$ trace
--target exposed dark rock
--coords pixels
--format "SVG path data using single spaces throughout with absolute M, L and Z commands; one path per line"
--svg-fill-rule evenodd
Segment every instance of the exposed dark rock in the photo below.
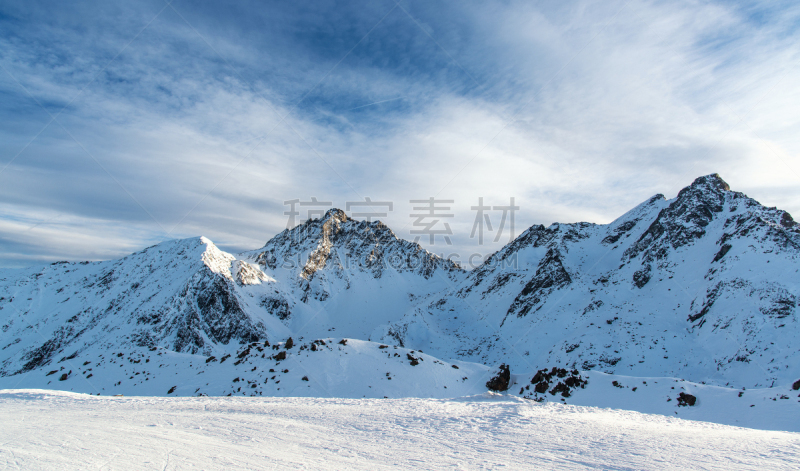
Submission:
M 562 262 L 560 253 L 556 249 L 550 248 L 538 265 L 536 273 L 526 284 L 517 296 L 508 310 L 508 315 L 516 312 L 518 317 L 522 317 L 526 315 L 538 304 L 554 290 L 562 288 L 567 285 L 572 281 Z
M 678 406 L 694 406 L 696 402 L 697 398 L 693 395 L 681 392 L 678 398 Z
M 502 363 L 499 368 L 499 373 L 493 377 L 486 383 L 486 387 L 491 390 L 500 392 L 505 391 L 509 389 L 510 379 L 510 370 L 508 366 Z
M 800 390 L 800 379 L 799 379 L 793 383 L 792 388 L 794 390 Z
M 551 395 L 555 395 L 559 393 L 564 397 L 570 397 L 569 388 L 564 382 L 558 382 L 554 388 L 549 391 Z
M 24 366 L 16 373 L 23 373 L 45 365 L 50 362 L 53 356 L 61 350 L 63 346 L 84 332 L 82 331 L 76 333 L 74 327 L 68 325 L 57 328 L 52 338 L 48 340 L 38 348 L 34 349 L 23 356 Z
M 291 312 L 288 303 L 285 299 L 274 297 L 265 297 L 261 299 L 261 306 L 265 308 L 269 312 L 282 320 L 287 319 L 291 314 Z
M 732 245 L 728 244 L 723 244 L 719 251 L 715 256 L 712 262 L 716 262 L 722 259 L 728 252 L 732 247 Z
M 293 348 L 294 344 L 293 340 L 290 336 L 285 343 L 285 349 L 288 349 L 286 350 Z
M 179 294 L 182 306 L 182 314 L 171 322 L 170 329 L 175 331 L 174 349 L 178 352 L 199 353 L 205 345 L 203 334 L 215 343 L 227 344 L 234 340 L 248 343 L 256 341 L 265 336 L 263 325 L 256 325 L 242 307 L 235 293 L 233 282 L 204 267 L 190 280 Z
M 651 277 L 651 269 L 650 265 L 648 265 L 642 269 L 635 272 L 633 276 L 633 283 L 636 287 L 641 289 L 643 287 L 648 283 Z
M 579 371 L 575 369 L 570 371 L 564 368 L 553 367 L 549 371 L 547 368 L 538 370 L 531 380 L 531 384 L 535 384 L 534 392 L 541 394 L 548 392 L 551 382 L 556 378 L 564 378 L 564 381 L 558 381 L 553 388 L 549 391 L 551 395 L 560 394 L 564 397 L 570 397 L 573 389 L 580 388 L 585 388 L 587 381 L 581 377 Z
M 637 219 L 632 221 L 627 221 L 619 226 L 614 230 L 614 234 L 609 235 L 602 240 L 602 243 L 605 245 L 616 243 L 621 237 L 623 235 L 633 229 L 638 221 Z
M 705 228 L 724 208 L 725 192 L 729 190 L 729 186 L 716 174 L 697 178 L 691 185 L 681 190 L 675 200 L 667 207 L 661 210 L 656 218 L 633 245 L 625 251 L 624 256 L 630 260 L 642 254 L 645 261 L 650 261 L 662 258 L 667 253 L 665 249 L 671 248 L 675 249 L 692 243 L 706 234 Z

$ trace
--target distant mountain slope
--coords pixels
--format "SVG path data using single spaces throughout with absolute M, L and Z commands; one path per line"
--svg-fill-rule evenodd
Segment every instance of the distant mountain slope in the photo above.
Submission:
M 800 230 L 787 212 L 764 206 L 740 193 L 733 192 L 717 174 L 699 178 L 670 201 L 658 194 L 606 226 L 585 223 L 533 226 L 441 296 L 407 313 L 404 319 L 391 324 L 379 338 L 439 355 L 490 364 L 504 362 L 526 371 L 552 364 L 640 376 L 678 376 L 711 383 L 763 386 L 790 381 L 800 374 L 800 331 L 796 312 L 800 285 Z

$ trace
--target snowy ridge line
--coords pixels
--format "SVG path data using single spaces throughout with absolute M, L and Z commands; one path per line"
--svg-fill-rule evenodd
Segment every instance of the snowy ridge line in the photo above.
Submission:
M 240 394 L 243 383 L 264 395 L 289 395 L 288 390 L 313 391 L 315 395 L 351 397 L 451 397 L 482 392 L 496 365 L 507 364 L 512 376 L 554 366 L 587 375 L 590 383 L 575 396 L 593 390 L 591 375 L 603 373 L 622 377 L 673 378 L 735 390 L 771 390 L 763 397 L 780 402 L 800 377 L 798 302 L 800 295 L 800 227 L 787 212 L 764 206 L 731 188 L 716 174 L 698 178 L 672 199 L 656 195 L 607 225 L 585 223 L 533 225 L 472 272 L 400 238 L 381 222 L 355 221 L 339 209 L 280 233 L 257 250 L 235 255 L 223 252 L 205 237 L 165 242 L 115 261 L 70 263 L 59 262 L 43 267 L 0 271 L 0 385 L 76 389 L 78 380 L 106 394 L 116 387 L 152 395 L 177 394 Z M 239 364 L 204 361 L 234 355 L 258 345 L 288 354 L 280 368 L 266 351 Z M 316 351 L 312 362 L 309 341 L 348 338 L 348 344 Z M 399 354 L 386 357 L 381 344 Z M 450 364 L 469 371 L 460 377 Z M 298 346 L 284 348 L 290 337 Z
M 742 194 L 731 191 L 717 174 L 699 178 L 671 201 L 658 194 L 608 225 L 582 223 L 533 226 L 492 257 L 499 259 L 517 258 L 518 266 L 499 269 L 489 266 L 476 269 L 457 287 L 406 313 L 404 319 L 391 323 L 375 338 L 423 349 L 441 357 L 452 356 L 487 364 L 509 363 L 514 371 L 552 365 L 640 376 L 675 376 L 712 384 L 757 387 L 780 385 L 799 379 L 800 351 L 793 340 L 798 333 L 797 311 L 800 282 L 800 231 L 788 212 L 764 207 Z

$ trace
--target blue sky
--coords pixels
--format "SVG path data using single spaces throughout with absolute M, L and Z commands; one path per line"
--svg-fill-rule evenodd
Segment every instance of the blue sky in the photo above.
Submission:
M 412 199 L 452 198 L 453 247 L 435 244 L 436 253 L 490 252 L 500 246 L 469 239 L 479 196 L 490 205 L 517 203 L 516 234 L 531 224 L 584 221 L 606 223 L 657 192 L 671 197 L 698 176 L 718 171 L 735 189 L 796 214 L 800 209 L 800 61 L 800 8 L 793 2 L 452 2 L 197 2 L 4 2 L 0 11 L 0 267 L 17 267 L 53 261 L 115 258 L 165 239 L 204 235 L 231 252 L 258 247 L 286 226 L 284 200 L 318 198 L 339 205 L 366 197 L 395 204 L 386 221 L 401 237 L 412 238 Z

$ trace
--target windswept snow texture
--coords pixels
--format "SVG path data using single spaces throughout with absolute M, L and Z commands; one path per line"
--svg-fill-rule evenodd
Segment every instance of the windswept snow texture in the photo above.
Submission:
M 0 460 L 7 468 L 34 469 L 320 469 L 470 469 L 507 467 L 511 469 L 797 469 L 800 465 L 800 434 L 746 429 L 622 411 L 530 402 L 490 394 L 457 400 L 408 399 L 386 400 L 321 399 L 165 398 L 114 398 L 29 390 L 0 392 Z

